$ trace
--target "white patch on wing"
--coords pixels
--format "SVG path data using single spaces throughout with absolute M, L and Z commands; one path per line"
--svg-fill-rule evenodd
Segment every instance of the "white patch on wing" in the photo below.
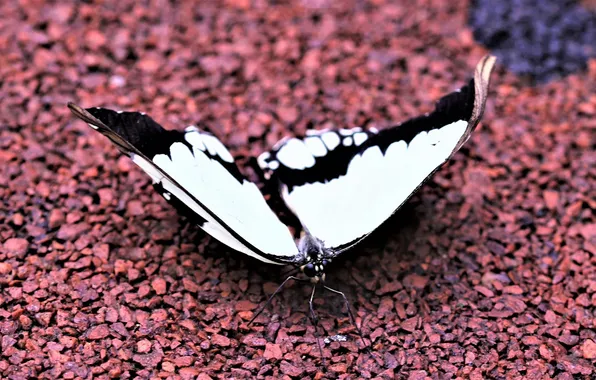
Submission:
M 310 151 L 313 156 L 316 157 L 321 157 L 326 155 L 327 151 L 326 147 L 322 140 L 318 137 L 305 137 L 304 142 L 307 147 Z
M 230 163 L 234 162 L 233 156 L 229 152 L 225 146 L 214 136 L 207 134 L 200 134 L 203 143 L 206 147 L 209 152 L 212 156 L 219 156 L 223 160 Z
M 315 159 L 310 151 L 302 141 L 294 138 L 289 140 L 281 147 L 277 153 L 277 159 L 283 164 L 289 168 L 294 169 L 303 169 L 311 167 L 315 164 Z
M 321 137 L 328 150 L 332 150 L 336 148 L 340 143 L 340 139 L 338 135 L 334 132 L 326 132 L 321 135 Z
M 280 221 L 269 207 L 255 184 L 246 180 L 241 183 L 227 171 L 221 163 L 210 158 L 199 150 L 194 149 L 194 155 L 183 142 L 175 142 L 170 148 L 170 155 L 158 154 L 152 159 L 156 166 L 169 176 L 203 205 L 210 210 L 228 227 L 257 249 L 263 252 L 279 256 L 292 257 L 297 254 L 297 249 L 288 228 Z M 202 207 L 176 185 L 163 176 L 162 182 L 163 188 L 179 199 L 209 223 L 203 229 L 222 242 L 237 250 L 266 262 L 271 262 L 248 248 L 226 231 L 224 227 Z
M 352 158 L 345 175 L 325 183 L 316 182 L 293 188 L 291 192 L 282 188 L 282 198 L 312 235 L 324 241 L 326 247 L 337 247 L 366 236 L 392 215 L 410 196 L 430 174 L 448 159 L 467 127 L 467 121 L 458 121 L 429 132 L 421 132 L 407 145 L 403 140 L 392 143 L 383 154 L 378 146 L 373 146 Z
M 197 148 L 202 151 L 205 151 L 206 149 L 205 145 L 202 140 L 201 134 L 196 130 L 191 130 L 189 131 L 187 127 L 187 132 L 184 136 L 186 141 L 194 147 L 192 148 Z
M 269 161 L 271 157 L 271 153 L 269 152 L 264 152 L 257 157 L 257 162 L 259 166 L 262 170 L 266 170 L 268 167 L 268 161 Z
M 366 133 L 362 132 L 361 132 L 354 134 L 353 138 L 356 145 L 357 146 L 361 145 L 362 143 L 366 141 L 368 137 Z

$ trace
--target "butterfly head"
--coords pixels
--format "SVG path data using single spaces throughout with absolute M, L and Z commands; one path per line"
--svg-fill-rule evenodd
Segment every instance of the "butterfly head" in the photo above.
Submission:
M 316 283 L 320 281 L 325 281 L 325 274 L 327 267 L 330 263 L 331 259 L 327 253 L 327 251 L 321 241 L 309 235 L 305 235 L 301 240 L 299 245 L 299 249 L 303 257 L 300 269 L 304 274 L 310 278 L 313 283 Z

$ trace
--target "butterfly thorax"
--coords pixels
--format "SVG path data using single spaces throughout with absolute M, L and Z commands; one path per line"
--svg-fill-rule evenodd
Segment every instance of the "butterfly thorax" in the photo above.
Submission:
M 332 253 L 329 249 L 325 247 L 322 241 L 306 233 L 301 239 L 298 245 L 298 248 L 302 258 L 299 264 L 301 271 L 315 283 L 325 280 L 325 272 L 328 266 L 331 261 Z

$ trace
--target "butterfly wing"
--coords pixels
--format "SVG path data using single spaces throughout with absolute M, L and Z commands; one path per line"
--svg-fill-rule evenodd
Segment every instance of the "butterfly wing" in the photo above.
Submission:
M 393 214 L 425 181 L 465 143 L 482 116 L 486 100 L 490 74 L 495 61 L 495 57 L 485 56 L 477 66 L 474 78 L 464 87 L 441 98 L 432 112 L 378 132 L 374 131 L 363 131 L 358 128 L 350 130 L 328 130 L 311 133 L 303 138 L 284 139 L 271 151 L 259 156 L 259 164 L 267 176 L 279 181 L 282 198 L 286 204 L 298 218 L 307 232 L 322 241 L 326 247 L 338 253 L 352 246 L 369 234 Z
M 71 103 L 69 107 L 74 114 L 111 140 L 121 152 L 127 155 L 152 178 L 155 189 L 168 201 L 192 217 L 206 233 L 234 249 L 268 263 L 284 264 L 294 262 L 297 258 L 297 248 L 289 231 L 268 206 L 257 186 L 242 176 L 228 150 L 215 136 L 192 126 L 183 131 L 166 130 L 147 115 L 136 112 L 118 112 L 101 108 L 84 109 Z

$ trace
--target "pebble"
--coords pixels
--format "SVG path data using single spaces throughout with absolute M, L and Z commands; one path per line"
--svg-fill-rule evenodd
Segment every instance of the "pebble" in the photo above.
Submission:
M 3 245 L 4 250 L 6 254 L 10 257 L 21 257 L 25 255 L 29 247 L 29 243 L 26 239 L 20 238 L 10 238 L 5 241 Z
M 282 358 L 282 351 L 280 345 L 271 343 L 267 343 L 265 349 L 263 356 L 265 359 L 270 360 L 272 359 L 279 360 Z
M 106 324 L 102 324 L 100 325 L 94 326 L 89 329 L 86 335 L 88 339 L 95 340 L 106 338 L 110 333 L 108 326 Z

